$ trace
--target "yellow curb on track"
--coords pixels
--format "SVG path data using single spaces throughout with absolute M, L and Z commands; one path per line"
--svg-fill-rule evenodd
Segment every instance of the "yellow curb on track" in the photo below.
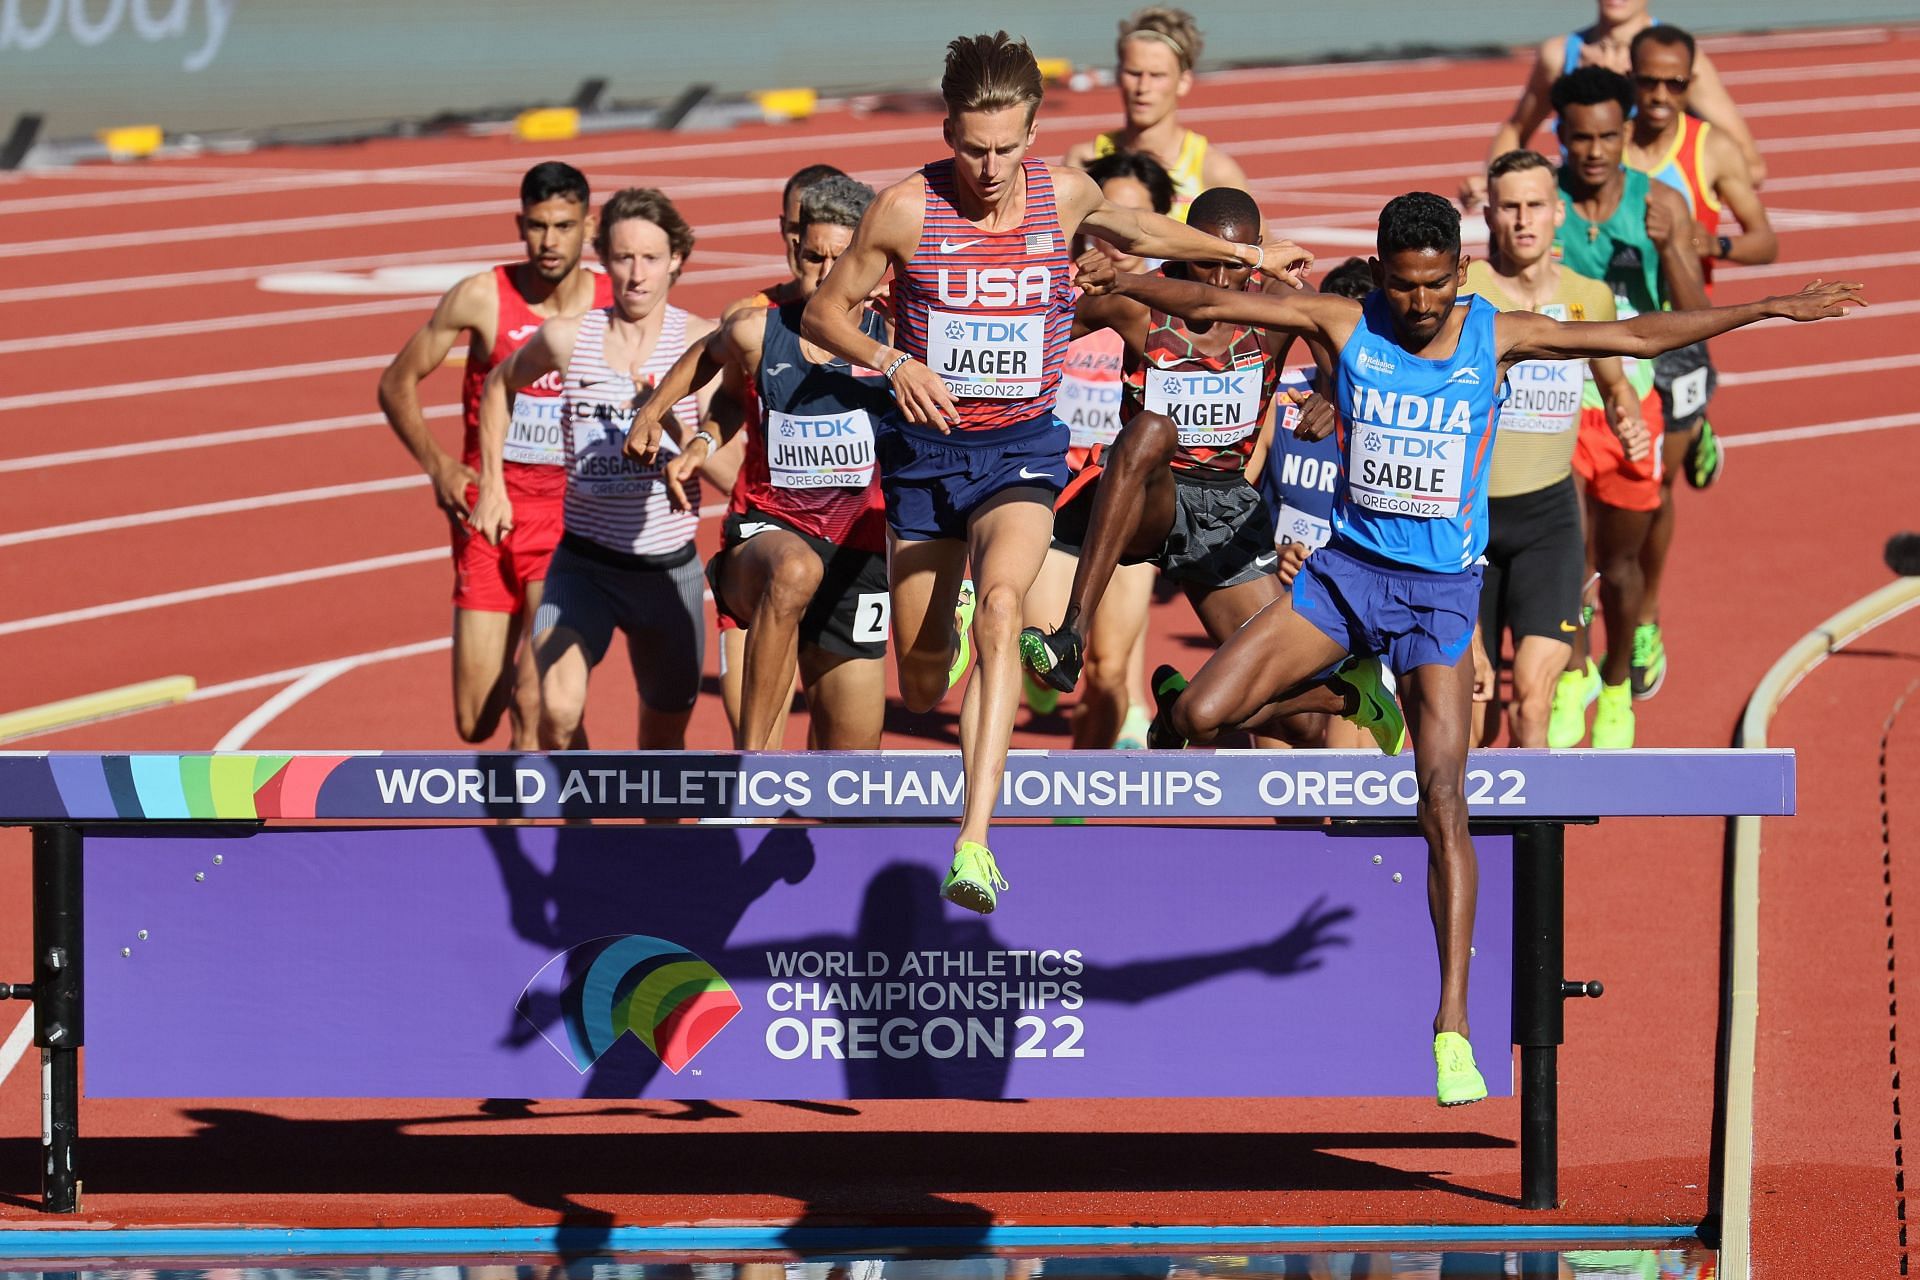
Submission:
M 1730 949 L 1726 1105 L 1719 1275 L 1722 1280 L 1748 1280 L 1750 1269 L 1754 1086 L 1758 1003 L 1759 926 L 1758 909 L 1762 821 L 1757 817 L 1735 818 Z M 1875 628 L 1920 605 L 1920 578 L 1902 577 L 1839 612 L 1792 646 L 1769 670 L 1752 693 L 1741 722 L 1739 746 L 1750 749 L 1766 749 L 1771 718 L 1790 691 L 1827 658 Z
M 195 691 L 196 683 L 192 676 L 176 675 L 137 683 L 6 713 L 0 715 L 0 741 L 55 731 L 111 716 L 184 701 Z

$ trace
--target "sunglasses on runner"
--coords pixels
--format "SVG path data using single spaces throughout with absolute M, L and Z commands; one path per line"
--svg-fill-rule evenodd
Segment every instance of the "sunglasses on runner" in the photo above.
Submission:
M 1664 85 L 1669 92 L 1676 95 L 1685 93 L 1690 85 L 1690 78 L 1667 78 L 1644 75 L 1635 75 L 1634 80 L 1639 88 L 1650 91 L 1656 87 Z

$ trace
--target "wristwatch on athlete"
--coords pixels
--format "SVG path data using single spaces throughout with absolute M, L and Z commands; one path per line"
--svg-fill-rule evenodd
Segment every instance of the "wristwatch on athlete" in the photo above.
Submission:
M 1716 257 L 1724 260 L 1730 258 L 1732 243 L 1731 238 L 1725 235 L 1719 235 L 1716 243 L 1717 251 Z

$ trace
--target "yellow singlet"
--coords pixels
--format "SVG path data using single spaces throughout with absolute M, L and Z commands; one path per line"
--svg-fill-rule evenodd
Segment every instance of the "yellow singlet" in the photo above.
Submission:
M 1202 174 L 1209 143 L 1206 137 L 1193 130 L 1187 130 L 1174 164 L 1168 168 L 1176 198 L 1170 211 L 1172 217 L 1184 222 L 1191 203 L 1204 188 Z M 1119 132 L 1107 132 L 1097 136 L 1094 143 L 1095 157 L 1103 157 L 1126 149 Z

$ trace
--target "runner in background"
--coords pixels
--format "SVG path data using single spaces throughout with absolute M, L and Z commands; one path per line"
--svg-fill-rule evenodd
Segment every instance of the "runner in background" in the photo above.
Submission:
M 1687 113 L 1696 61 L 1693 37 L 1678 27 L 1650 26 L 1634 37 L 1631 49 L 1636 106 L 1624 162 L 1673 188 L 1686 200 L 1694 225 L 1694 243 L 1709 293 L 1715 259 L 1747 264 L 1771 263 L 1777 255 L 1777 239 L 1752 181 L 1744 154 L 1723 132 Z M 1635 698 L 1651 698 L 1665 680 L 1666 658 L 1660 624 L 1660 592 L 1675 526 L 1674 475 L 1683 473 L 1692 487 L 1705 488 L 1718 478 L 1725 457 L 1706 413 L 1718 379 L 1705 344 L 1663 355 L 1654 366 L 1666 420 L 1661 501 L 1641 556 L 1644 587 L 1631 676 Z M 1721 232 L 1723 210 L 1738 220 L 1740 234 L 1732 237 Z
M 1125 121 L 1122 127 L 1070 148 L 1063 163 L 1086 169 L 1098 157 L 1128 151 L 1148 154 L 1169 172 L 1176 190 L 1171 215 L 1184 221 L 1188 207 L 1201 191 L 1215 187 L 1247 188 L 1246 174 L 1230 156 L 1210 144 L 1205 136 L 1181 126 L 1177 120 L 1178 101 L 1192 89 L 1194 69 L 1202 53 L 1203 41 L 1192 15 L 1179 8 L 1151 6 L 1140 9 L 1119 24 L 1116 79 Z
M 1279 557 L 1275 575 L 1288 591 L 1309 554 L 1329 540 L 1331 512 L 1338 481 L 1338 445 L 1332 432 L 1301 431 L 1302 410 L 1310 405 L 1309 396 L 1331 409 L 1334 358 L 1308 342 L 1314 363 L 1283 371 L 1276 403 L 1281 407 L 1263 429 L 1262 442 L 1249 462 L 1249 481 L 1257 483 L 1272 517 Z M 1326 274 L 1318 287 L 1321 293 L 1361 300 L 1374 288 L 1367 260 L 1353 256 Z M 1324 746 L 1341 750 L 1378 749 L 1370 731 L 1342 716 L 1325 714 Z
M 1151 704 L 1146 692 L 1144 653 L 1147 621 L 1157 570 L 1144 564 L 1119 566 L 1107 590 L 1102 609 L 1088 637 L 1084 681 L 1071 718 L 1072 745 L 1077 748 L 1144 749 Z M 1124 343 L 1117 331 L 1102 327 L 1087 333 L 1076 319 L 1077 336 L 1068 347 L 1055 413 L 1070 427 L 1069 471 L 1078 476 L 1095 449 L 1110 445 L 1120 432 Z M 1140 153 L 1119 151 L 1092 161 L 1087 170 L 1108 200 L 1120 207 L 1168 213 L 1174 196 L 1170 177 L 1156 159 Z M 1053 542 L 1038 578 L 1028 593 L 1024 620 L 1030 626 L 1047 625 L 1063 617 L 1081 549 L 1056 522 Z M 1062 693 L 1022 670 L 1025 697 L 1035 713 L 1048 714 L 1058 702 Z M 1076 255 L 1097 247 L 1111 256 L 1119 270 L 1142 270 L 1145 262 L 1084 235 L 1076 240 Z
M 1083 229 L 1138 256 L 1304 268 L 1308 256 L 1285 241 L 1254 248 L 1227 243 L 1156 214 L 1113 206 L 1083 172 L 1029 159 L 1043 90 L 1039 69 L 1027 45 L 1001 32 L 952 40 L 941 88 L 948 110 L 942 131 L 952 153 L 880 193 L 848 250 L 806 308 L 804 336 L 847 361 L 888 375 L 899 412 L 880 423 L 877 442 L 889 522 L 894 654 L 903 700 L 917 712 L 933 707 L 957 679 L 966 625 L 955 625 L 963 576 L 971 564 L 978 608 L 971 628 L 980 658 L 962 703 L 960 734 L 966 774 L 963 813 L 942 895 L 966 909 L 990 913 L 1005 882 L 985 841 L 999 792 L 1021 683 L 1017 642 L 1026 596 L 1051 543 L 1053 501 L 1067 481 L 1068 430 L 1053 414 L 1074 312 L 1071 240 Z M 876 341 L 858 327 L 868 297 L 892 268 L 895 346 Z
M 1635 97 L 1627 77 L 1590 65 L 1557 80 L 1552 91 L 1566 160 L 1558 173 L 1565 218 L 1555 237 L 1563 268 L 1606 282 L 1614 294 L 1616 314 L 1622 318 L 1666 309 L 1691 310 L 1708 306 L 1686 201 L 1672 189 L 1621 165 Z M 1557 686 L 1548 745 L 1574 747 L 1585 726 L 1585 707 L 1595 704 L 1592 744 L 1598 748 L 1630 748 L 1636 739 L 1631 667 L 1643 664 L 1648 633 L 1638 627 L 1644 583 L 1640 560 L 1654 514 L 1660 508 L 1664 418 L 1650 361 L 1622 361 L 1629 380 L 1641 399 L 1641 418 L 1648 430 L 1650 455 L 1645 465 L 1628 457 L 1610 426 L 1597 386 L 1587 383 L 1573 465 L 1585 482 L 1592 565 L 1601 575 L 1600 601 L 1609 647 L 1597 671 L 1590 656 L 1586 631 L 1575 639 L 1574 667 Z
M 465 278 L 446 293 L 425 325 L 411 337 L 379 379 L 379 401 L 389 425 L 433 482 L 435 498 L 450 523 L 455 571 L 452 664 L 456 731 L 464 742 L 482 743 L 494 736 L 503 712 L 511 712 L 513 748 L 528 751 L 538 746 L 539 679 L 530 649 L 520 644 L 525 626 L 540 602 L 549 559 L 560 538 L 565 481 L 557 424 L 560 386 L 556 377 L 528 387 L 518 401 L 504 450 L 504 481 L 522 516 L 514 535 L 499 545 L 474 535 L 468 522 L 478 493 L 480 392 L 490 371 L 526 343 L 547 319 L 609 304 L 609 280 L 581 264 L 583 249 L 593 230 L 588 182 L 578 170 L 559 161 L 534 165 L 523 177 L 515 224 L 527 258 Z M 461 458 L 453 457 L 434 439 L 421 412 L 419 385 L 444 362 L 463 332 L 469 337 L 462 387 L 464 440 Z
M 798 226 L 801 201 L 806 191 L 826 178 L 846 176 L 834 166 L 815 163 L 797 170 L 784 184 L 777 224 L 787 261 L 788 277 L 729 304 L 722 311 L 722 324 L 744 309 L 766 309 L 809 296 L 829 264 L 802 262 Z M 738 741 L 741 726 L 742 670 L 746 641 L 744 631 L 727 611 L 716 610 L 720 695 L 730 730 Z M 721 490 L 731 493 L 746 452 L 747 434 L 740 431 L 722 444 L 700 467 L 701 476 Z M 797 668 L 790 679 L 788 697 L 780 712 L 771 740 L 782 743 L 798 679 Z M 758 420 L 757 408 L 752 401 L 754 387 L 750 381 L 741 388 L 747 400 L 739 408 L 746 421 Z
M 1599 0 L 1595 24 L 1562 36 L 1550 37 L 1538 46 L 1533 69 L 1508 119 L 1496 131 L 1487 154 L 1488 163 L 1509 151 L 1528 147 L 1535 133 L 1552 114 L 1551 88 L 1557 79 L 1584 66 L 1599 66 L 1626 76 L 1631 70 L 1630 44 L 1639 33 L 1660 23 L 1648 13 L 1649 0 Z M 1717 126 L 1740 148 L 1756 188 L 1765 179 L 1766 169 L 1752 136 L 1711 60 L 1702 53 L 1693 74 L 1692 111 Z M 1484 167 L 1466 176 L 1458 196 L 1469 213 L 1479 208 L 1486 198 Z
M 1586 571 L 1580 506 L 1572 469 L 1586 372 L 1579 362 L 1534 360 L 1513 364 L 1506 373 L 1508 395 L 1501 407 L 1488 484 L 1489 536 L 1476 635 L 1487 660 L 1484 693 L 1477 689 L 1475 741 L 1490 747 L 1500 730 L 1499 676 L 1507 630 L 1513 635 L 1509 746 L 1544 749 L 1549 741 L 1549 716 L 1560 675 L 1567 670 L 1580 629 L 1581 590 Z M 1615 320 L 1614 296 L 1605 284 L 1562 267 L 1554 258 L 1554 234 L 1565 218 L 1552 163 L 1533 151 L 1515 150 L 1497 159 L 1488 172 L 1488 257 L 1468 264 L 1463 292 L 1483 297 L 1500 312 L 1526 311 L 1565 321 Z M 1587 362 L 1627 458 L 1645 460 L 1648 446 L 1635 392 L 1616 358 Z
M 700 685 L 704 643 L 703 577 L 694 541 L 701 492 L 695 480 L 685 488 L 690 510 L 672 510 L 657 460 L 641 465 L 622 454 L 637 405 L 680 356 L 715 327 L 670 304 L 669 293 L 694 245 L 693 233 L 667 196 L 652 188 L 629 188 L 616 193 L 602 210 L 594 244 L 613 285 L 613 305 L 546 323 L 527 345 L 488 375 L 481 406 L 481 473 L 472 526 L 496 544 L 511 533 L 517 516 L 502 474 L 502 457 L 514 400 L 527 386 L 562 373 L 565 389 L 560 422 L 565 452 L 565 533 L 552 561 L 546 594 L 534 620 L 533 647 L 541 678 L 540 746 L 555 750 L 570 743 L 583 719 L 591 670 L 605 657 L 616 630 L 624 632 L 640 700 L 638 744 L 642 750 L 680 749 Z M 659 452 L 670 458 L 694 434 L 710 389 L 673 406 L 674 429 Z
M 804 676 L 810 717 L 809 746 L 817 749 L 878 750 L 885 710 L 884 664 L 889 602 L 885 560 L 885 512 L 875 470 L 873 422 L 892 407 L 884 379 L 873 370 L 855 370 L 799 339 L 804 302 L 847 246 L 874 192 L 848 176 L 833 176 L 808 187 L 794 223 L 804 264 L 792 298 L 774 307 L 739 308 L 703 343 L 692 346 L 659 383 L 629 432 L 630 450 L 655 437 L 672 405 L 719 372 L 723 382 L 715 402 L 751 399 L 758 407 L 754 421 L 737 434 L 748 442 L 718 552 L 706 570 L 717 612 L 735 619 L 746 638 L 741 674 L 744 705 L 734 743 L 739 750 L 777 750 L 796 660 Z M 665 466 L 670 495 L 699 470 L 709 447 L 702 433 Z M 861 328 L 877 341 L 886 339 L 885 320 L 869 308 Z M 724 434 L 739 423 L 739 414 L 715 414 Z

